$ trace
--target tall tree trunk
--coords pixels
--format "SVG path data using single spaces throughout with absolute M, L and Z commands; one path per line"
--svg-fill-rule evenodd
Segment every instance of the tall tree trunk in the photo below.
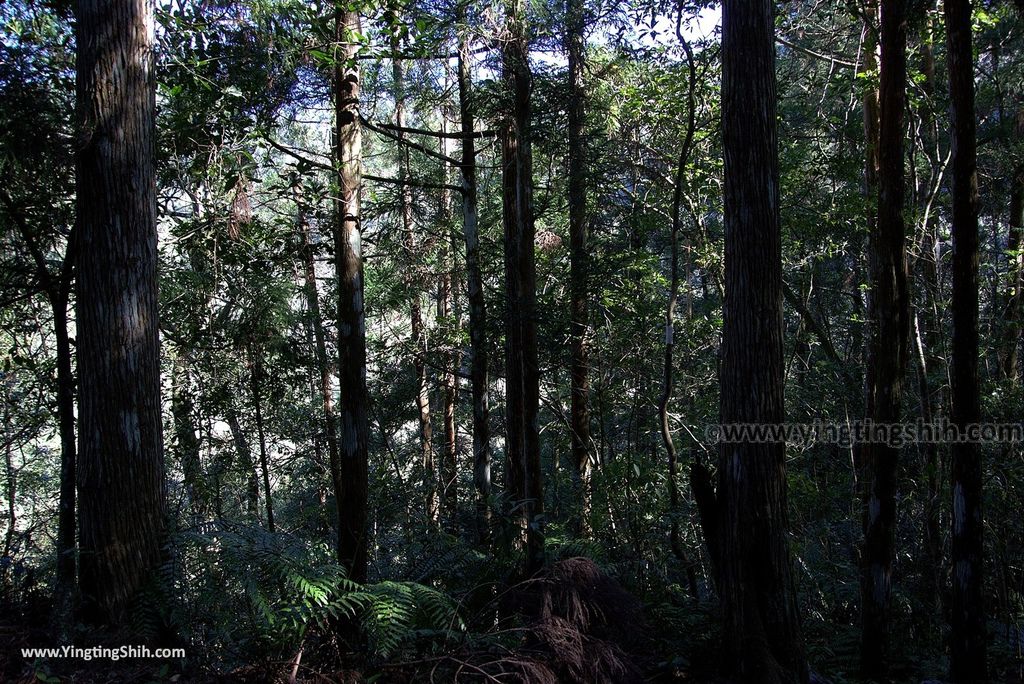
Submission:
M 229 406 L 225 417 L 231 433 L 236 452 L 245 471 L 246 491 L 246 512 L 258 520 L 259 514 L 259 479 L 251 451 L 236 410 L 233 406 Z
M 511 115 L 505 123 L 503 134 L 503 166 L 502 179 L 506 296 L 506 400 L 508 492 L 511 515 L 518 519 L 517 537 L 525 546 L 526 556 L 523 571 L 530 577 L 544 565 L 544 550 L 542 474 L 540 470 L 539 419 L 539 372 L 537 356 L 535 234 L 532 197 L 531 75 L 529 70 L 525 4 L 523 0 L 507 0 L 506 28 L 509 36 L 502 45 L 503 77 L 512 100 Z
M 338 493 L 339 525 L 338 550 L 339 560 L 347 568 L 349 579 L 364 583 L 367 577 L 368 435 L 368 400 L 366 382 L 366 338 L 361 237 L 360 196 L 362 169 L 362 142 L 359 116 L 360 74 L 356 57 L 358 50 L 357 34 L 361 32 L 360 16 L 355 12 L 339 7 L 335 15 L 335 39 L 338 52 L 335 70 L 336 143 L 335 160 L 337 167 L 338 201 L 335 208 L 335 255 L 338 289 L 338 317 L 339 379 L 342 390 L 338 407 L 341 489 Z
M 780 424 L 784 421 L 781 233 L 776 118 L 776 91 L 773 4 L 770 0 L 724 0 L 722 11 L 722 117 L 724 164 L 725 242 L 725 301 L 721 361 L 721 422 L 725 424 L 759 423 Z M 808 677 L 788 547 L 784 443 L 745 443 L 721 444 L 719 467 L 721 562 L 719 587 L 724 625 L 725 668 L 739 680 L 754 682 L 807 682 Z
M 2 557 L 7 558 L 11 557 L 16 531 L 18 511 L 17 496 L 17 485 L 18 471 L 14 468 L 13 454 L 15 438 L 8 438 L 6 427 L 11 425 L 10 416 L 11 403 L 8 394 L 5 398 L 4 405 L 3 425 L 5 429 L 4 434 L 5 496 L 7 500 L 7 521 L 8 525 L 5 535 Z M 0 577 L 6 578 L 8 574 L 5 567 L 3 573 Z M 1 588 L 6 591 L 7 586 Z
M 480 261 L 479 246 L 474 107 L 470 66 L 471 52 L 469 32 L 465 30 L 459 38 L 458 78 L 461 136 L 461 160 L 460 171 L 462 194 L 463 233 L 466 251 L 467 296 L 469 308 L 469 325 L 471 356 L 470 372 L 473 413 L 474 482 L 476 490 L 476 524 L 478 541 L 482 544 L 489 542 L 491 511 L 490 503 L 491 481 L 487 343 L 486 338 L 487 318 Z
M 255 358 L 250 358 L 250 382 L 260 455 L 260 466 L 265 497 L 265 504 L 267 527 L 270 532 L 276 532 L 269 470 L 269 457 L 266 440 L 264 421 L 262 411 L 262 384 L 264 373 L 263 362 L 260 350 L 255 350 Z
M 458 456 L 457 431 L 455 415 L 458 381 L 457 375 L 459 359 L 458 349 L 454 347 L 445 353 L 441 381 L 444 440 L 441 487 L 447 528 L 455 536 L 458 532 Z M 451 225 L 451 191 L 445 186 L 441 191 L 439 206 L 439 224 L 442 230 L 441 255 L 441 272 L 438 284 L 438 318 L 442 325 L 451 325 L 457 338 L 459 324 L 453 280 L 455 271 L 456 238 Z M 448 137 L 443 135 L 440 139 L 440 152 L 443 156 L 448 157 Z M 449 173 L 448 162 L 442 162 L 442 173 L 446 185 Z M 443 108 L 442 113 L 442 133 L 447 133 L 447 113 Z
M 324 415 L 324 424 L 328 451 L 331 481 L 335 498 L 335 508 L 339 521 L 342 514 L 340 507 L 341 495 L 344 484 L 341 473 L 337 426 L 332 383 L 332 365 L 328 354 L 320 306 L 318 288 L 316 279 L 315 248 L 311 239 L 310 227 L 300 202 L 300 195 L 296 191 L 296 199 L 298 214 L 298 228 L 302 244 L 302 253 L 307 304 L 314 343 L 314 349 L 319 375 L 319 387 Z
M 933 612 L 941 610 L 942 574 L 942 541 L 939 526 L 939 503 L 938 499 L 940 491 L 938 445 L 932 441 L 921 446 L 925 451 L 924 468 L 926 488 L 924 506 L 924 548 L 926 557 L 924 561 L 928 569 L 926 577 L 927 595 L 931 597 Z M 912 314 L 911 344 L 918 378 L 919 393 L 921 397 L 921 420 L 927 425 L 935 424 L 935 414 L 933 410 L 930 385 L 928 377 L 929 369 L 928 355 L 925 350 L 919 317 L 916 312 Z
M 413 348 L 413 363 L 416 376 L 416 393 L 421 451 L 420 455 L 424 481 L 425 515 L 428 522 L 437 524 L 439 519 L 437 470 L 432 442 L 432 430 L 428 381 L 426 363 L 426 341 L 421 307 L 420 278 L 415 274 L 419 270 L 415 262 L 418 258 L 417 242 L 414 231 L 411 187 L 408 182 L 410 173 L 408 150 L 403 144 L 405 135 L 405 80 L 402 60 L 398 57 L 400 50 L 399 40 L 396 34 L 391 40 L 394 96 L 396 101 L 394 113 L 399 159 L 399 176 L 402 182 L 399 192 L 402 227 L 402 242 L 406 257 L 412 260 L 414 265 L 406 270 L 405 284 L 411 290 L 410 307 L 411 333 L 411 344 Z
M 1004 313 L 1004 336 L 1001 347 L 1001 371 L 1004 378 L 1015 383 L 1018 381 L 1018 359 L 1021 340 L 1021 318 L 1024 311 L 1024 260 L 1021 256 L 1022 238 L 1024 231 L 1024 167 L 1017 167 L 1011 179 L 1011 193 L 1009 211 L 1009 226 L 1007 250 L 1010 254 L 1008 271 L 1009 293 L 1007 304 Z M 1018 140 L 1024 137 L 1024 108 L 1017 112 L 1015 126 L 1015 136 Z
M 68 643 L 73 614 L 73 598 L 77 577 L 76 534 L 76 446 L 74 400 L 75 383 L 72 366 L 73 361 L 69 335 L 68 306 L 76 257 L 76 232 L 73 226 L 67 240 L 64 256 L 58 273 L 51 272 L 46 257 L 24 213 L 20 211 L 13 198 L 4 190 L 0 189 L 0 198 L 21 234 L 35 265 L 38 279 L 45 289 L 53 317 L 53 329 L 56 345 L 57 413 L 61 450 L 61 461 L 58 508 L 57 562 L 54 605 L 50 620 L 60 644 Z M 13 533 L 13 524 L 8 534 Z
M 566 50 L 568 57 L 569 91 L 568 116 L 568 198 L 570 241 L 570 260 L 571 418 L 571 446 L 574 490 L 574 526 L 578 534 L 590 536 L 592 442 L 590 434 L 589 387 L 589 339 L 588 284 L 589 263 L 587 190 L 588 162 L 585 132 L 586 98 L 584 77 L 585 9 L 583 0 L 566 0 Z
M 949 80 L 952 157 L 952 316 L 953 322 L 952 371 L 953 422 L 963 430 L 966 425 L 979 422 L 981 414 L 978 369 L 978 197 L 971 7 L 969 0 L 945 0 Z M 957 442 L 952 445 L 952 594 L 951 675 L 955 682 L 979 682 L 987 680 L 983 571 L 982 456 L 978 443 Z
M 76 313 L 79 384 L 79 489 L 80 576 L 83 616 L 89 621 L 117 625 L 125 619 L 130 600 L 159 562 L 164 526 L 165 498 L 161 413 L 157 292 L 157 243 L 154 162 L 155 80 L 153 66 L 154 17 L 152 0 L 79 0 L 75 11 L 77 128 L 76 181 L 79 242 Z
M 673 392 L 675 331 L 674 326 L 678 298 L 679 278 L 679 234 L 681 227 L 681 218 L 680 214 L 686 168 L 689 158 L 695 131 L 695 99 L 696 71 L 691 49 L 687 41 L 679 36 L 687 57 L 688 83 L 687 122 L 685 137 L 680 153 L 675 180 L 672 209 L 670 276 L 669 296 L 665 316 L 665 345 L 662 395 L 659 404 L 660 429 L 668 460 L 669 515 L 670 521 L 670 545 L 672 553 L 686 568 L 690 592 L 695 599 L 698 595 L 698 589 L 695 569 L 689 560 L 682 545 L 679 526 L 680 504 L 678 476 L 678 457 L 671 430 L 669 408 Z
M 866 207 L 865 222 L 869 238 L 868 251 L 870 251 L 870 236 L 877 232 L 876 200 L 878 195 L 879 133 L 879 90 L 870 86 L 865 91 L 862 102 L 863 126 L 865 145 L 865 153 L 862 190 Z M 861 46 L 862 59 L 858 69 L 858 76 L 873 79 L 878 69 L 878 0 L 864 0 L 862 8 L 863 18 Z M 862 326 L 853 326 L 854 347 L 862 356 L 864 362 L 863 383 L 862 387 L 865 405 L 868 401 L 869 389 L 874 381 L 874 368 L 868 361 L 870 350 L 865 342 Z M 852 447 L 855 489 L 861 493 L 864 445 L 855 442 Z M 860 293 L 861 278 L 856 276 L 853 280 L 855 303 L 855 314 L 859 318 L 865 313 Z M 858 259 L 854 266 L 859 273 L 861 264 Z M 870 312 L 870 301 L 866 308 Z
M 74 258 L 69 242 L 68 252 L 65 256 L 64 272 L 55 294 L 51 299 L 56 343 L 57 383 L 57 407 L 61 448 L 61 457 L 58 516 L 56 595 L 55 600 L 54 621 L 62 643 L 66 642 L 70 629 L 77 572 L 76 533 L 76 446 L 74 400 L 75 381 L 73 372 L 68 320 L 68 296 L 71 285 L 70 265 Z
M 902 392 L 909 350 L 909 299 L 903 211 L 904 194 L 903 125 L 906 82 L 906 33 L 905 0 L 881 0 L 880 113 L 878 147 L 878 189 L 877 218 L 870 239 L 871 285 L 869 318 L 872 328 L 869 346 L 866 416 L 876 424 L 890 424 L 900 421 Z M 895 551 L 896 492 L 899 449 L 888 444 L 868 442 L 862 446 L 862 507 L 864 539 L 861 562 L 861 669 L 869 678 L 883 675 L 887 667 L 890 627 L 891 574 Z
M 912 313 L 912 346 L 918 373 L 921 418 L 926 423 L 932 423 L 942 411 L 941 388 L 933 388 L 929 374 L 945 363 L 944 355 L 938 352 L 940 345 L 937 299 L 939 287 L 938 264 L 936 245 L 938 238 L 938 217 L 931 206 L 939 185 L 932 183 L 919 199 L 918 204 L 922 211 L 922 252 L 913 270 L 918 277 L 922 297 L 921 314 Z M 943 566 L 942 537 L 940 528 L 941 488 L 942 479 L 938 443 L 932 442 L 920 446 L 924 451 L 925 492 L 924 511 L 924 534 L 925 562 L 929 569 L 925 594 L 933 597 L 931 616 L 939 616 L 941 608 Z M 922 87 L 927 96 L 921 110 L 922 138 L 929 149 L 926 155 L 931 161 L 933 172 L 940 175 L 943 171 L 936 146 L 935 123 L 932 107 L 935 90 L 935 64 L 932 43 L 934 36 L 933 6 L 926 10 L 925 34 L 919 49 L 921 59 Z
M 194 418 L 194 404 L 188 388 L 188 373 L 178 362 L 172 366 L 172 394 L 171 409 L 175 441 L 173 452 L 177 457 L 182 469 L 184 488 L 188 496 L 190 513 L 195 524 L 201 521 L 206 512 L 206 486 L 204 482 L 200 455 L 201 441 L 197 436 Z

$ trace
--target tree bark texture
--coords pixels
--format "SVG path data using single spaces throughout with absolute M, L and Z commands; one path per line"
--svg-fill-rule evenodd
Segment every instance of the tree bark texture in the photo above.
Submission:
M 359 115 L 360 75 L 357 59 L 358 45 L 354 34 L 361 32 L 360 16 L 355 12 L 339 7 L 335 17 L 337 64 L 335 68 L 336 148 L 338 199 L 335 209 L 335 255 L 338 291 L 338 375 L 342 390 L 338 406 L 341 491 L 337 492 L 339 517 L 338 555 L 351 580 L 364 583 L 367 577 L 368 435 L 368 399 L 366 383 L 366 337 L 360 208 L 362 164 L 362 145 Z
M 79 242 L 76 313 L 79 384 L 79 465 L 77 475 L 79 498 L 80 577 L 83 617 L 90 621 L 117 625 L 124 621 L 131 599 L 159 562 L 164 526 L 165 500 L 161 412 L 157 294 L 157 243 L 154 165 L 155 83 L 153 66 L 154 10 L 150 0 L 79 0 L 75 8 L 77 133 L 76 171 Z
M 952 420 L 959 427 L 980 421 L 981 416 L 978 365 L 979 340 L 978 325 L 978 230 L 979 198 L 978 191 L 971 6 L 969 0 L 945 0 L 952 156 L 952 387 Z M 983 568 L 982 453 L 977 443 L 955 442 L 951 451 L 952 530 L 951 545 L 952 583 L 950 671 L 954 682 L 981 682 L 987 680 Z
M 722 118 L 724 162 L 725 242 L 725 306 L 720 370 L 722 423 L 780 423 L 784 420 L 781 232 L 776 117 L 776 91 L 773 4 L 770 0 L 724 0 L 722 12 Z M 721 445 L 719 454 L 718 525 L 721 538 L 720 596 L 724 628 L 725 670 L 736 679 L 752 682 L 806 682 L 808 678 L 788 547 L 784 443 L 744 443 Z
M 535 234 L 532 197 L 532 158 L 530 120 L 531 73 L 529 69 L 524 0 L 507 0 L 507 29 L 510 37 L 503 43 L 502 56 L 503 77 L 513 104 L 503 134 L 502 180 L 506 293 L 506 398 L 508 497 L 511 515 L 518 520 L 516 536 L 524 545 L 526 555 L 523 569 L 527 577 L 541 569 L 544 559 L 542 474 L 540 470 L 539 413 L 539 373 L 537 352 Z
M 909 297 L 903 211 L 905 189 L 903 153 L 905 92 L 906 88 L 906 0 L 881 0 L 880 61 L 877 218 L 869 236 L 871 287 L 869 302 L 869 320 L 871 328 L 867 361 L 866 414 L 875 424 L 899 422 L 903 385 L 909 353 Z M 886 670 L 889 651 L 891 578 L 895 549 L 896 493 L 899 449 L 883 443 L 866 443 L 861 447 L 862 519 L 864 538 L 861 560 L 861 669 L 869 677 L 880 677 Z

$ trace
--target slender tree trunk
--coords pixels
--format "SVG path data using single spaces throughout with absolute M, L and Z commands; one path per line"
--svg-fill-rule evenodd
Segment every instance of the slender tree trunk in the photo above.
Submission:
M 455 414 L 458 382 L 457 374 L 459 358 L 458 350 L 454 347 L 445 354 L 442 375 L 442 408 L 444 431 L 444 444 L 441 488 L 448 530 L 454 535 L 458 533 L 458 450 Z M 441 273 L 438 284 L 438 318 L 442 325 L 451 325 L 457 337 L 459 325 L 453 281 L 455 269 L 456 239 L 451 224 L 451 191 L 442 187 L 439 205 L 439 222 L 443 235 L 441 245 Z M 448 156 L 448 137 L 440 137 L 440 151 L 443 156 Z M 442 162 L 442 173 L 446 184 L 449 170 L 447 162 Z M 447 126 L 446 111 L 442 110 L 442 132 L 446 132 Z
M 966 425 L 979 422 L 981 415 L 978 370 L 978 192 L 974 100 L 974 76 L 971 27 L 971 3 L 967 0 L 945 0 L 949 80 L 952 157 L 952 279 L 952 367 L 953 422 L 963 430 Z M 981 682 L 987 680 L 983 570 L 982 455 L 978 443 L 957 442 L 952 445 L 952 592 L 951 675 L 955 682 Z
M 724 0 L 722 12 L 722 117 L 724 164 L 725 244 L 725 301 L 721 361 L 721 422 L 725 424 L 758 423 L 781 424 L 784 419 L 781 231 L 776 120 L 776 91 L 773 4 L 770 0 Z M 720 502 L 721 565 L 719 587 L 724 625 L 725 669 L 737 679 L 752 682 L 807 682 L 808 677 L 788 547 L 784 443 L 724 443 L 720 449 L 718 498 Z
M 368 435 L 368 400 L 366 384 L 366 336 L 363 289 L 360 205 L 362 166 L 362 146 L 359 116 L 360 74 L 356 57 L 358 45 L 353 34 L 361 32 L 360 16 L 355 12 L 339 7 L 335 16 L 337 63 L 335 71 L 336 143 L 335 158 L 339 199 L 336 206 L 335 253 L 338 288 L 338 315 L 339 379 L 342 390 L 338 407 L 341 478 L 344 487 L 340 493 L 338 553 L 340 562 L 347 568 L 349 579 L 364 583 L 367 577 Z
M 305 290 L 314 343 L 314 348 L 319 374 L 319 387 L 324 415 L 325 430 L 336 513 L 339 518 L 342 514 L 340 505 L 344 484 L 341 473 L 337 426 L 332 383 L 332 365 L 328 354 L 320 306 L 315 263 L 315 248 L 311 240 L 310 227 L 296 192 L 296 199 L 298 210 L 298 228 L 302 244 L 302 254 L 304 270 Z
M 904 195 L 904 173 L 903 150 L 906 77 L 906 33 L 905 0 L 881 0 L 880 122 L 878 144 L 878 190 L 877 219 L 870 238 L 871 284 L 869 318 L 872 328 L 869 346 L 866 414 L 875 424 L 896 423 L 900 420 L 902 392 L 909 350 L 909 299 L 903 211 Z M 862 446 L 862 506 L 864 540 L 861 562 L 861 669 L 868 677 L 881 677 L 887 669 L 890 634 L 891 573 L 895 552 L 896 493 L 899 449 L 884 443 L 867 443 Z
M 1018 358 L 1021 339 L 1021 320 L 1024 309 L 1024 260 L 1020 254 L 1024 229 L 1024 167 L 1017 167 L 1011 180 L 1011 192 L 1009 212 L 1009 226 L 1007 250 L 1010 254 L 1008 273 L 1009 288 L 1008 299 L 1004 314 L 1004 338 L 1002 342 L 1000 364 L 1003 377 L 1015 383 L 1018 381 Z M 1015 136 L 1018 140 L 1024 137 L 1024 109 L 1017 111 L 1015 127 Z
M 921 418 L 926 423 L 933 423 L 942 410 L 941 383 L 938 392 L 933 388 L 929 375 L 944 362 L 944 355 L 936 352 L 941 343 L 937 331 L 939 325 L 936 302 L 939 288 L 938 261 L 935 248 L 938 240 L 938 216 L 930 207 L 938 186 L 933 184 L 918 200 L 923 216 L 922 253 L 916 263 L 915 273 L 919 278 L 922 297 L 922 315 L 913 314 L 912 344 L 918 373 Z M 938 443 L 931 442 L 923 445 L 926 492 L 924 504 L 924 545 L 926 556 L 925 562 L 929 568 L 926 592 L 933 600 L 933 616 L 938 617 L 941 611 L 943 565 L 942 540 L 940 527 L 941 469 Z M 932 42 L 935 31 L 931 7 L 927 11 L 925 36 L 920 45 L 922 88 L 928 96 L 921 109 L 922 137 L 927 147 L 935 148 L 935 120 L 930 104 L 935 94 L 935 64 Z M 933 156 L 928 153 L 934 173 L 942 173 L 936 148 Z
M 253 453 L 251 449 L 237 411 L 231 406 L 227 411 L 227 426 L 231 431 L 231 439 L 234 443 L 234 450 L 242 461 L 242 465 L 246 470 L 246 492 L 247 512 L 258 520 L 259 516 L 259 476 L 256 471 L 256 463 L 253 459 Z
M 152 0 L 80 0 L 76 5 L 77 136 L 76 175 L 79 250 L 76 313 L 79 382 L 79 489 L 80 575 L 83 615 L 87 621 L 118 625 L 124 621 L 131 599 L 159 562 L 164 526 L 165 500 L 161 412 L 157 294 L 157 244 L 154 163 L 155 78 L 153 68 L 154 17 Z
M 444 433 L 444 444 L 441 488 L 448 531 L 455 534 L 458 528 L 458 450 L 455 414 L 457 387 L 457 378 L 456 371 L 457 357 L 453 354 L 446 354 L 442 380 L 442 398 Z M 446 273 L 441 276 L 438 295 L 438 317 L 443 320 L 453 317 L 453 297 L 451 273 Z M 450 266 L 450 260 L 446 259 L 446 272 Z
M 925 562 L 928 568 L 927 581 L 927 595 L 932 598 L 932 609 L 941 609 L 940 599 L 942 587 L 942 543 L 939 525 L 939 492 L 938 445 L 933 442 L 922 445 L 925 451 L 925 459 L 924 466 L 926 485 L 924 508 L 924 545 L 926 557 Z M 919 393 L 921 397 L 921 419 L 927 425 L 935 424 L 935 415 L 932 407 L 930 383 L 928 378 L 929 366 L 918 315 L 915 312 L 912 316 L 911 342 L 918 380 Z
M 503 133 L 503 170 L 502 177 L 505 267 L 507 307 L 506 318 L 506 400 L 508 491 L 511 515 L 518 519 L 518 539 L 525 543 L 525 576 L 533 576 L 544 564 L 543 514 L 544 510 L 540 456 L 538 413 L 539 409 L 539 377 L 536 329 L 536 294 L 535 237 L 532 196 L 532 150 L 530 120 L 531 75 L 529 68 L 524 0 L 507 0 L 506 26 L 509 36 L 502 46 L 503 77 L 512 100 L 511 113 Z
M 416 401 L 418 414 L 426 519 L 432 524 L 437 524 L 439 520 L 437 469 L 434 456 L 428 380 L 426 364 L 426 341 L 421 307 L 420 278 L 415 275 L 417 266 L 407 269 L 406 285 L 412 292 L 410 301 L 411 343 L 413 350 L 413 361 L 416 377 Z M 399 159 L 399 176 L 402 182 L 399 192 L 403 237 L 403 247 L 407 257 L 415 263 L 418 258 L 417 242 L 414 229 L 411 187 L 408 183 L 409 177 L 408 149 L 403 145 L 405 134 L 402 130 L 405 126 L 405 80 L 402 60 L 397 57 L 401 52 L 397 35 L 392 37 L 392 60 L 395 107 L 394 113 Z
M 74 402 L 75 383 L 72 366 L 72 357 L 68 321 L 68 290 L 70 286 L 70 269 L 66 267 L 67 276 L 62 278 L 54 297 L 51 297 L 56 343 L 57 378 L 57 406 L 61 451 L 60 485 L 58 510 L 57 561 L 57 585 L 55 603 L 55 625 L 64 643 L 71 624 L 73 597 L 75 592 L 77 571 L 76 536 L 76 444 Z M 65 263 L 74 258 L 69 245 Z
M 686 166 L 688 162 L 695 131 L 695 98 L 696 72 L 690 45 L 680 36 L 686 54 L 689 75 L 686 134 L 680 153 L 675 180 L 672 210 L 670 280 L 669 294 L 665 317 L 665 345 L 662 395 L 659 404 L 660 431 L 668 458 L 669 515 L 670 521 L 670 546 L 673 554 L 686 568 L 690 592 L 695 599 L 699 595 L 695 571 L 682 545 L 679 526 L 680 504 L 678 476 L 678 457 L 671 430 L 669 408 L 673 392 L 675 331 L 674 326 L 678 298 L 679 278 L 679 234 L 681 227 L 681 218 L 680 214 Z
M 246 489 L 246 511 L 255 518 L 259 519 L 259 478 L 248 441 L 242 428 L 237 412 L 234 407 L 230 406 L 227 411 L 226 419 L 231 433 L 236 452 L 245 471 Z
M 269 469 L 269 460 L 262 409 L 262 383 L 264 372 L 262 357 L 258 356 L 261 352 L 257 349 L 255 359 L 250 359 L 250 377 L 252 398 L 260 453 L 260 466 L 264 488 L 267 528 L 272 533 L 276 531 L 275 525 Z
M 568 120 L 568 198 L 570 241 L 570 302 L 571 376 L 571 444 L 574 491 L 574 527 L 581 536 L 590 536 L 592 444 L 590 432 L 589 385 L 589 342 L 588 281 L 589 265 L 587 189 L 588 161 L 585 132 L 586 100 L 584 74 L 585 26 L 585 9 L 583 0 L 566 0 L 566 50 L 568 57 L 569 89 Z
M 870 253 L 870 236 L 877 232 L 876 204 L 878 195 L 879 133 L 879 92 L 877 88 L 866 88 L 862 103 L 863 125 L 865 144 L 863 191 L 866 209 L 865 222 L 869 239 L 868 250 Z M 864 0 L 862 8 L 863 16 L 861 47 L 862 58 L 858 71 L 859 77 L 873 78 L 878 69 L 878 0 Z M 861 353 L 864 363 L 863 383 L 862 387 L 865 405 L 868 403 L 869 389 L 874 382 L 874 368 L 868 361 L 870 354 L 861 326 L 854 326 L 854 348 Z M 852 447 L 855 489 L 861 494 L 864 444 L 854 443 Z M 854 277 L 855 315 L 865 314 L 859 288 L 862 281 L 860 277 Z M 870 318 L 870 300 L 867 305 L 867 314 L 863 318 Z M 859 272 L 861 265 L 859 260 L 854 266 Z
M 4 411 L 5 442 L 4 446 L 5 484 L 5 495 L 7 502 L 8 525 L 5 537 L 2 557 L 7 558 L 11 557 L 17 525 L 17 472 L 14 466 L 13 458 L 14 438 L 7 438 L 6 428 L 11 425 L 10 416 L 10 400 L 5 396 Z M 6 578 L 7 573 L 5 567 L 3 574 Z
M 73 601 L 77 577 L 76 534 L 76 446 L 74 400 L 75 382 L 73 372 L 68 320 L 68 306 L 76 256 L 76 232 L 73 227 L 68 237 L 62 262 L 56 275 L 51 272 L 45 255 L 26 218 L 7 191 L 0 190 L 0 199 L 6 207 L 14 223 L 20 231 L 36 267 L 37 276 L 44 287 L 53 317 L 53 328 L 56 344 L 57 415 L 61 448 L 61 462 L 58 511 L 57 560 L 54 606 L 50 620 L 60 644 L 68 643 L 73 614 Z
M 471 49 L 468 31 L 462 33 L 459 44 L 458 73 L 461 137 L 461 160 L 460 171 L 462 194 L 463 232 L 466 251 L 467 296 L 469 308 L 469 325 L 471 356 L 470 374 L 473 411 L 473 435 L 474 481 L 476 492 L 476 523 L 478 540 L 482 545 L 489 541 L 491 518 L 491 476 L 487 344 L 486 338 L 487 318 L 480 264 L 477 197 L 474 106 L 470 65 Z
M 172 368 L 172 394 L 171 409 L 175 439 L 173 452 L 177 457 L 182 469 L 184 488 L 188 495 L 190 512 L 194 522 L 199 522 L 204 517 L 206 510 L 206 488 L 203 477 L 200 455 L 201 443 L 197 435 L 193 416 L 194 404 L 188 390 L 188 375 L 177 362 Z

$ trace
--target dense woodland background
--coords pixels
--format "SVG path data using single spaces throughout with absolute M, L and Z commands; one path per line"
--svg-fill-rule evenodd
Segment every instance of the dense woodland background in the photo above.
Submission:
M 1024 23 L 1016 3 L 993 0 L 727 0 L 723 3 L 649 0 L 367 0 L 349 5 L 305 0 L 9 0 L 0 5 L 0 483 L 0 678 L 11 681 L 668 682 L 1024 681 L 1024 462 L 1020 444 L 712 444 L 705 426 L 737 422 L 1020 422 L 1024 194 Z M 117 662 L 22 658 L 21 647 L 67 644 L 185 646 L 186 660 Z

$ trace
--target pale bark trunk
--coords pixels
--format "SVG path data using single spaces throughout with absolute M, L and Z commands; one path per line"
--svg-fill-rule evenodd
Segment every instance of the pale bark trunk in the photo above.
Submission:
M 474 110 L 470 64 L 471 54 L 468 31 L 460 37 L 458 65 L 458 80 L 461 134 L 461 172 L 463 233 L 466 251 L 467 298 L 469 307 L 469 325 L 471 356 L 471 388 L 473 408 L 473 435 L 474 481 L 476 492 L 476 524 L 478 541 L 482 544 L 489 542 L 491 518 L 491 464 L 488 387 L 488 354 L 486 337 L 487 317 L 480 262 L 479 245 Z
M 319 299 L 315 263 L 315 248 L 311 239 L 310 228 L 296 194 L 298 217 L 297 225 L 302 245 L 302 255 L 304 271 L 305 289 L 319 377 L 319 388 L 324 416 L 324 425 L 328 451 L 331 482 L 335 496 L 335 511 L 340 520 L 341 511 L 339 507 L 340 499 L 337 495 L 342 491 L 344 485 L 341 474 L 336 415 L 335 411 L 332 378 L 332 365 L 328 354 Z
M 457 373 L 459 358 L 458 349 L 453 348 L 444 355 L 444 367 L 442 371 L 442 407 L 444 435 L 441 488 L 447 527 L 452 534 L 458 534 L 458 452 L 456 419 L 455 415 L 458 383 Z M 441 272 L 438 284 L 438 321 L 450 324 L 457 337 L 459 324 L 453 280 L 455 269 L 456 239 L 451 224 L 451 191 L 447 188 L 442 188 L 440 200 L 439 224 L 443 232 L 441 246 Z M 443 156 L 448 156 L 448 138 L 443 135 L 440 139 L 440 151 Z M 442 161 L 442 172 L 445 183 L 449 174 L 448 163 Z M 447 132 L 447 120 L 442 110 L 442 134 Z
M 359 115 L 360 75 L 356 58 L 358 44 L 352 34 L 361 31 L 360 16 L 355 12 L 339 8 L 335 16 L 337 63 L 335 70 L 336 144 L 335 158 L 339 199 L 335 208 L 335 255 L 338 289 L 338 374 L 342 391 L 338 407 L 339 441 L 342 490 L 335 492 L 339 500 L 338 556 L 352 580 L 363 583 L 367 579 L 368 433 L 368 400 L 366 384 L 366 333 L 364 309 L 360 206 L 360 194 L 362 170 L 362 145 Z
M 413 363 L 416 379 L 416 397 L 420 442 L 420 459 L 423 475 L 424 508 L 426 520 L 432 524 L 437 524 L 439 520 L 437 468 L 434 455 L 428 380 L 426 364 L 426 342 L 421 306 L 420 279 L 416 275 L 418 268 L 415 264 L 419 256 L 413 218 L 412 195 L 409 183 L 409 165 L 408 150 L 403 144 L 405 135 L 405 81 L 402 60 L 396 57 L 400 54 L 398 39 L 396 35 L 392 40 L 392 69 L 395 104 L 394 116 L 398 143 L 400 188 L 399 193 L 403 248 L 406 256 L 414 265 L 406 268 L 405 285 L 411 290 L 410 307 L 411 335 L 410 343 L 413 349 Z
M 584 39 L 585 8 L 582 0 L 566 0 L 566 50 L 568 58 L 569 92 L 568 117 L 568 195 L 570 246 L 570 295 L 571 391 L 571 463 L 574 488 L 573 526 L 581 536 L 590 536 L 592 444 L 590 432 L 589 385 L 589 330 L 588 289 L 589 255 L 588 251 L 589 223 L 586 188 L 588 171 L 587 149 L 585 136 L 586 100 L 584 73 Z

